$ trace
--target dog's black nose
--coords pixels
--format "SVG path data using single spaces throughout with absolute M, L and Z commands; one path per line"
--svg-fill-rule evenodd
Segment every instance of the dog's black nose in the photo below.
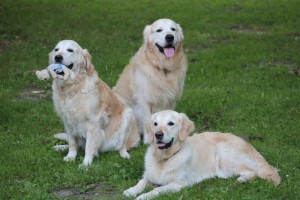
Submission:
M 163 133 L 162 131 L 159 131 L 155 133 L 155 138 L 159 140 L 161 140 L 162 139 L 164 134 Z
M 59 55 L 56 55 L 55 58 L 56 63 L 57 62 L 61 62 L 63 60 L 63 56 Z
M 174 38 L 174 36 L 170 34 L 168 34 L 168 36 L 167 34 L 165 38 L 167 42 L 173 42 Z

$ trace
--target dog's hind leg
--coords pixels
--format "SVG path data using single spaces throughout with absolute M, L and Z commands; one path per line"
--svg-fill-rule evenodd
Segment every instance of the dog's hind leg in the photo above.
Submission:
M 119 130 L 119 134 L 118 143 L 122 146 L 120 147 L 119 148 L 119 152 L 122 158 L 130 159 L 130 156 L 126 149 L 128 149 L 137 144 L 139 140 L 137 125 L 134 115 L 133 110 L 130 108 L 125 108 L 123 112 L 123 115 L 120 129 Z M 136 135 L 135 139 L 133 136 L 135 136 L 132 134 L 136 134 Z M 128 144 L 129 142 L 129 146 Z
M 239 174 L 241 176 L 237 178 L 237 181 L 243 183 L 241 182 L 245 182 L 256 178 L 257 177 L 257 173 L 254 171 L 253 171 L 247 170 L 249 171 L 244 171 Z
M 122 158 L 128 159 L 132 158 L 131 157 L 127 151 L 125 146 L 124 148 L 123 146 L 123 148 L 119 150 L 119 152 Z

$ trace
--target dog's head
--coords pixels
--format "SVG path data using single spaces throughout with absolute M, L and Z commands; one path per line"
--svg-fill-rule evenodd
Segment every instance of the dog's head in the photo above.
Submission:
M 180 25 L 169 19 L 160 19 L 156 21 L 151 25 L 147 25 L 145 28 L 143 33 L 144 37 L 144 41 L 146 45 L 152 45 L 152 48 L 164 55 L 164 56 L 168 58 L 172 58 L 175 54 L 177 49 L 181 47 L 183 39 L 184 38 L 182 29 Z
M 156 113 L 151 116 L 151 118 L 145 127 L 145 131 L 147 135 L 148 141 L 154 148 L 156 152 L 168 154 L 172 154 L 172 152 L 178 151 L 183 143 L 186 139 L 190 132 L 194 131 L 194 123 L 184 114 L 169 110 L 164 110 L 166 111 L 161 111 Z
M 49 64 L 51 64 L 56 63 L 65 65 L 65 66 L 71 70 L 76 74 L 78 74 L 82 70 L 88 74 L 89 74 L 93 73 L 94 69 L 94 68 L 91 62 L 91 56 L 88 51 L 87 49 L 82 49 L 75 41 L 71 40 L 61 40 L 50 53 L 49 56 Z M 62 74 L 60 75 L 63 75 L 63 71 Z

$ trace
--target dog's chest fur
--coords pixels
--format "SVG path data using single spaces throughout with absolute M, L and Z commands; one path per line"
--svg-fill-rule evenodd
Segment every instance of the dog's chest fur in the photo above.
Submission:
M 53 86 L 53 99 L 56 111 L 63 121 L 65 126 L 74 130 L 78 130 L 78 133 L 72 133 L 85 138 L 86 131 L 86 127 L 84 125 L 86 121 L 95 120 L 99 121 L 100 118 L 99 113 L 100 101 L 98 91 L 96 88 L 96 82 L 92 84 L 88 82 L 89 90 L 86 90 L 85 87 L 87 84 L 86 79 L 84 82 L 79 84 L 75 83 L 70 85 L 65 85 L 65 87 L 59 87 L 54 81 Z
M 156 110 L 156 106 L 158 109 L 162 107 L 165 108 L 171 108 L 174 102 L 181 94 L 182 90 L 180 81 L 178 77 L 174 76 L 171 72 L 166 76 L 163 71 L 158 70 L 160 69 L 155 69 L 154 68 L 155 72 L 146 72 L 142 70 L 138 69 L 135 71 L 134 78 L 135 84 L 137 91 L 137 95 L 136 93 L 137 98 L 147 98 L 146 100 L 155 106 L 151 109 Z
M 188 159 L 189 158 L 183 158 L 178 159 L 177 154 L 176 156 L 166 160 L 160 161 L 157 160 L 153 155 L 151 148 L 149 148 L 146 154 L 145 159 L 145 172 L 144 176 L 148 176 L 147 177 L 150 181 L 152 183 L 159 185 L 165 185 L 171 182 L 173 182 L 177 180 L 184 180 L 189 170 L 188 168 L 184 167 L 185 163 Z M 173 175 L 176 174 L 176 176 Z

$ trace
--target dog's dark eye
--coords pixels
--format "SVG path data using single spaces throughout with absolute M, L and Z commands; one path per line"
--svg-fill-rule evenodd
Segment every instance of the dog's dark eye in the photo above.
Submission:
M 174 124 L 174 123 L 170 121 L 168 124 L 169 126 L 173 126 Z
M 72 49 L 67 49 L 67 51 L 72 53 L 73 52 L 75 51 Z
M 154 122 L 154 126 L 157 126 L 159 124 L 156 122 Z
M 60 49 L 57 48 L 55 48 L 54 51 L 56 52 Z
M 172 31 L 176 31 L 176 29 L 175 28 L 171 28 Z
M 161 32 L 163 30 L 161 29 L 157 29 L 156 33 L 157 32 Z

